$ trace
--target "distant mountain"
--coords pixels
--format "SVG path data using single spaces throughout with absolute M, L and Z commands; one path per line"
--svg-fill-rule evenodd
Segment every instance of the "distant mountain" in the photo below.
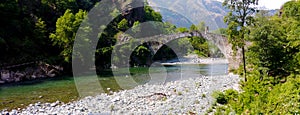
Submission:
M 281 10 L 278 9 L 276 10 L 268 10 L 268 14 L 271 16 L 276 15 L 278 15 L 278 12 Z
M 199 24 L 199 22 L 203 21 L 209 26 L 210 30 L 215 30 L 219 28 L 224 28 L 227 26 L 226 25 L 223 21 L 224 16 L 228 13 L 228 10 L 227 10 L 223 7 L 221 2 L 212 0 L 148 0 L 148 2 L 155 10 L 160 12 L 162 14 L 163 18 L 164 21 L 173 23 L 174 24 L 178 27 L 189 27 L 193 24 Z

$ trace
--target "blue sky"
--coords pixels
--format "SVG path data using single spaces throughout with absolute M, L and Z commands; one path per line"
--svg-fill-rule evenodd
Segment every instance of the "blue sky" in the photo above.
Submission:
M 268 9 L 280 9 L 280 7 L 286 2 L 291 0 L 259 0 L 259 7 L 264 7 Z M 222 0 L 216 0 L 219 1 L 224 1 Z

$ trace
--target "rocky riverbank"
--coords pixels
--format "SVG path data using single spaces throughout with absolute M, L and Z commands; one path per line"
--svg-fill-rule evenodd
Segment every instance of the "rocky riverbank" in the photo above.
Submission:
M 181 114 L 202 114 L 206 112 L 210 107 L 213 104 L 214 100 L 211 96 L 212 93 L 217 90 L 223 90 L 231 88 L 238 90 L 239 86 L 238 83 L 240 78 L 236 75 L 226 75 L 222 76 L 199 76 L 198 78 L 194 78 L 178 81 L 168 82 L 162 85 L 150 85 L 148 84 L 142 85 L 130 90 L 124 90 L 119 92 L 115 92 L 110 95 L 106 94 L 103 94 L 92 97 L 86 97 L 80 100 L 74 102 L 66 103 L 65 104 L 58 101 L 54 103 L 39 103 L 31 104 L 26 108 L 17 110 L 13 110 L 9 112 L 4 110 L 0 113 L 5 114 L 72 114 L 128 114 L 132 113 L 137 114 Z
M 41 62 L 35 65 L 20 69 L 11 68 L 7 69 L 0 69 L 0 84 L 8 83 L 17 82 L 28 80 L 31 80 L 41 78 L 50 77 L 54 77 L 62 73 L 63 69 L 62 67 L 58 66 L 51 65 L 44 63 Z

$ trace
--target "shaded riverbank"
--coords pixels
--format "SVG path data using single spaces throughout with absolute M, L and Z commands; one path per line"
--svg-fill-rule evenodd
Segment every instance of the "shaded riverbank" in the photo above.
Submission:
M 63 72 L 63 67 L 55 65 L 50 65 L 46 63 L 42 62 L 28 62 L 30 63 L 26 63 L 14 65 L 3 67 L 0 68 L 0 85 L 3 84 L 14 83 L 18 82 L 31 81 L 38 79 L 49 78 L 56 77 L 62 74 Z

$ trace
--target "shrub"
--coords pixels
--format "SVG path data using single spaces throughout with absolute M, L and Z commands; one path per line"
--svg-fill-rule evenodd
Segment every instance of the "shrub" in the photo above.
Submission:
M 216 98 L 216 102 L 220 104 L 227 104 L 227 99 L 224 93 L 219 91 L 215 92 L 214 91 L 213 97 Z
M 299 106 L 299 102 L 300 98 L 299 94 L 300 90 L 299 85 L 300 87 L 300 75 L 293 75 L 289 76 L 287 82 L 279 84 L 274 85 L 268 80 L 270 79 L 258 80 L 260 76 L 256 74 L 251 73 L 248 81 L 243 84 L 242 88 L 243 92 L 239 93 L 231 89 L 227 90 L 223 93 L 224 92 L 215 92 L 213 96 L 216 98 L 216 102 L 225 105 L 221 105 L 216 108 L 217 113 L 226 114 L 232 112 L 238 114 L 300 114 Z

